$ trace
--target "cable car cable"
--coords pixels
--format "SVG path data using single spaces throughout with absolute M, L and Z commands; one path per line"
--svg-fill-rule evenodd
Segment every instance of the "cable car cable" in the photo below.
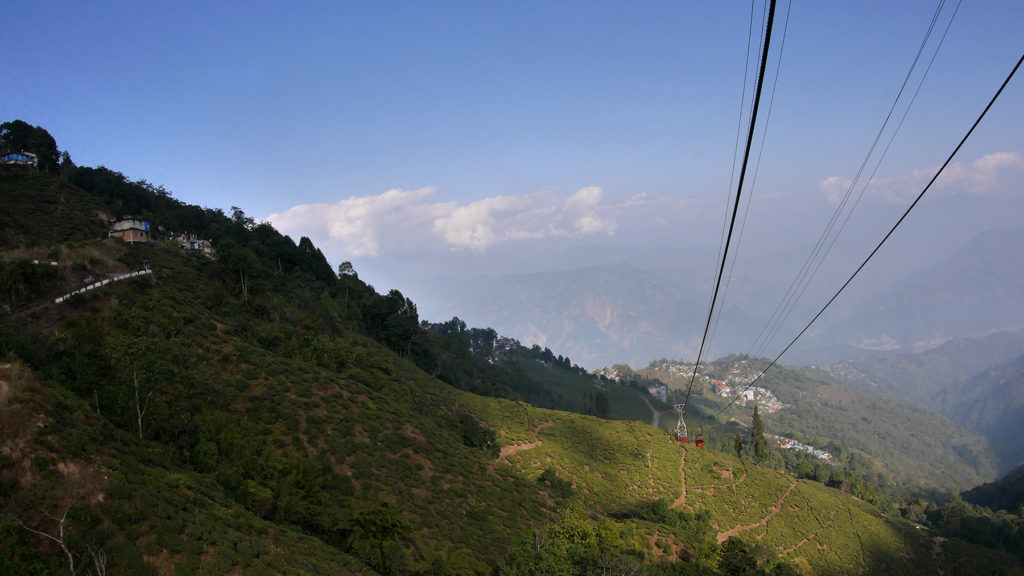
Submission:
M 754 170 L 744 210 L 736 243 L 736 254 L 738 254 L 739 247 L 742 242 L 746 222 L 753 195 L 753 191 L 756 186 L 757 176 L 767 137 L 767 127 L 770 121 L 774 104 L 774 100 L 781 68 L 781 63 L 787 34 L 792 1 L 790 0 L 787 7 L 786 19 L 783 28 L 774 77 L 773 76 L 771 93 L 768 104 L 768 109 L 765 118 L 765 126 L 762 135 L 757 158 L 754 165 Z M 735 255 L 730 265 L 722 300 L 723 306 L 728 293 L 737 259 Z M 708 339 L 713 340 L 721 319 L 721 313 L 716 318 Z
M 759 355 L 767 347 L 767 343 L 774 338 L 791 313 L 797 301 L 801 298 L 840 236 L 844 230 L 867 189 L 870 185 L 889 150 L 896 136 L 900 130 L 917 98 L 924 83 L 946 38 L 960 6 L 959 1 L 921 78 L 913 95 L 899 122 L 891 135 L 866 182 L 842 223 L 797 295 L 795 300 L 791 302 L 782 318 L 776 325 L 766 340 L 755 355 Z
M 981 113 L 935 174 L 888 232 L 852 274 L 828 301 L 778 355 L 744 389 L 715 415 L 719 415 L 732 405 L 742 394 L 751 388 L 793 345 L 828 308 L 838 297 L 861 271 L 907 217 L 911 211 L 918 203 L 958 153 L 1002 93 L 1024 61 L 1024 53 Z
M 689 384 L 684 402 L 684 406 L 688 400 L 704 348 L 713 315 L 715 305 L 727 259 L 730 241 L 734 228 L 750 153 L 756 121 L 758 106 L 763 86 L 764 72 L 767 61 L 777 0 L 771 0 L 765 32 L 765 37 L 752 112 L 745 149 L 733 211 L 714 291 L 693 375 Z
M 748 355 L 759 355 L 774 337 L 790 315 L 797 302 L 801 298 L 840 235 L 866 189 L 870 184 L 870 178 L 856 201 L 847 214 L 845 221 L 829 243 L 827 239 L 838 221 L 861 177 L 898 104 L 932 34 L 946 0 L 940 0 L 913 61 L 883 123 L 842 199 L 798 273 L 748 351 Z M 959 8 L 959 1 L 928 67 L 929 71 Z M 912 106 L 917 94 L 916 92 L 903 115 L 903 120 Z M 875 166 L 875 172 L 888 150 L 888 145 Z M 918 85 L 918 92 L 927 75 L 927 69 Z M 897 127 L 889 141 L 890 145 L 900 127 Z M 809 270 L 816 259 L 817 263 L 812 271 Z M 827 241 L 829 246 L 822 252 Z

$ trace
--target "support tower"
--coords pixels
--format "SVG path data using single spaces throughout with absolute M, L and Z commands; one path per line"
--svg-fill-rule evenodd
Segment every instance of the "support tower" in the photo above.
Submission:
M 684 444 L 688 444 L 688 435 L 686 425 L 684 419 L 685 403 L 681 404 L 675 404 L 674 407 L 677 411 L 679 416 L 676 427 L 676 439 L 678 443 Z

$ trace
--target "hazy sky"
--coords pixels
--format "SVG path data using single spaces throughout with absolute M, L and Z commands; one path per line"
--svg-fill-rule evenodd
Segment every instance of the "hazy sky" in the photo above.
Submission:
M 534 261 L 575 244 L 708 246 L 715 250 L 725 214 L 738 127 L 745 133 L 763 8 L 755 6 L 753 44 L 747 52 L 752 5 L 741 2 L 471 1 L 463 2 L 19 2 L 5 6 L 0 73 L 0 117 L 42 125 L 80 165 L 103 165 L 164 186 L 182 201 L 226 209 L 235 204 L 296 238 L 310 235 L 335 265 L 347 259 L 380 290 L 404 286 L 413 272 L 461 262 L 480 266 L 463 272 L 529 269 Z M 813 240 L 854 178 L 912 63 L 936 9 L 937 2 L 887 2 L 793 2 L 780 2 L 755 153 L 764 142 L 755 184 L 743 191 L 752 198 L 740 257 Z M 913 105 L 851 223 L 851 234 L 875 242 L 948 154 L 1022 54 L 1024 1 L 1004 0 L 946 6 L 863 180 L 870 174 L 952 17 L 952 26 Z M 1024 222 L 1019 199 L 1024 173 L 1024 76 L 1007 89 L 922 213 L 917 234 L 936 234 L 938 226 L 976 230 Z

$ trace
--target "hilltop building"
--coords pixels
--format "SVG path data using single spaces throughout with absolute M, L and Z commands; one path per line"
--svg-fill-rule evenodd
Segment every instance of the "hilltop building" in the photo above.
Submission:
M 38 167 L 38 159 L 35 154 L 27 152 L 12 152 L 3 155 L 0 159 L 0 164 L 7 165 L 22 165 L 34 167 Z
M 176 237 L 181 248 L 199 252 L 203 255 L 211 259 L 216 257 L 216 252 L 212 245 L 211 241 L 206 239 L 202 239 L 195 235 L 185 232 Z
M 3 154 L 0 158 L 0 168 L 7 170 L 22 169 L 26 169 L 30 172 L 35 170 L 38 166 L 38 158 L 36 154 L 20 151 L 22 152 L 14 152 Z
M 150 223 L 147 221 L 135 219 L 130 216 L 126 216 L 121 219 L 112 221 L 108 236 L 109 237 L 117 238 L 123 241 L 131 243 L 138 242 L 150 242 Z

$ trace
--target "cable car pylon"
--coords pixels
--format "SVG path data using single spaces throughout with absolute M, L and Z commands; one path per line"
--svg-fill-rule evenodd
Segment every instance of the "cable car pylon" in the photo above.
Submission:
M 678 418 L 676 428 L 676 441 L 681 444 L 688 444 L 688 434 L 684 418 L 685 406 L 685 402 L 681 404 L 674 404 L 673 406 L 678 413 Z

